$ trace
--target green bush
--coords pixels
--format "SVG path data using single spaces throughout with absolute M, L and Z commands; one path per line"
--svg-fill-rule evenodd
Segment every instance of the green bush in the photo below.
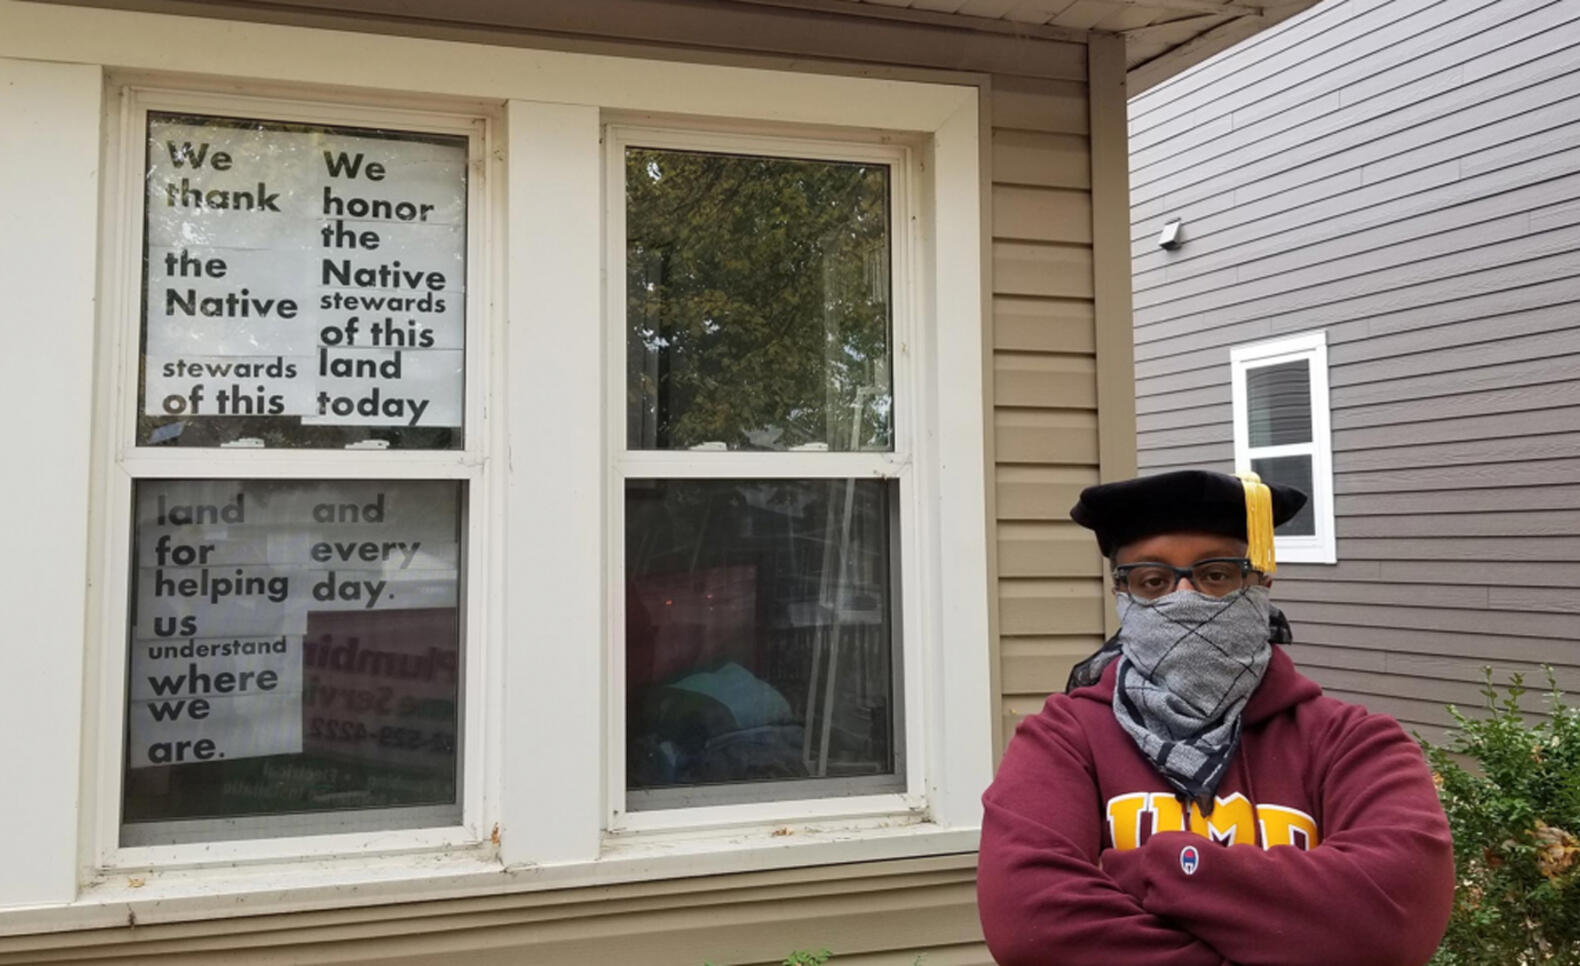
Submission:
M 1488 668 L 1484 690 L 1487 715 L 1471 718 L 1450 706 L 1456 726 L 1446 747 L 1423 742 L 1454 837 L 1457 884 L 1452 919 L 1431 966 L 1536 966 L 1540 964 L 1580 965 L 1580 708 L 1566 707 L 1549 668 L 1550 691 L 1547 714 L 1531 725 L 1522 711 L 1523 679 L 1515 674 L 1504 693 L 1495 688 Z

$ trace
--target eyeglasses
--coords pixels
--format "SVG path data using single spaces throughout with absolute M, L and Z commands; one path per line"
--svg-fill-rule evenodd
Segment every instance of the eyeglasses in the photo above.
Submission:
M 1213 597 L 1223 597 L 1243 588 L 1247 577 L 1253 570 L 1248 558 L 1223 557 L 1200 560 L 1188 567 L 1174 567 L 1163 563 L 1147 561 L 1117 566 L 1113 572 L 1116 586 L 1137 598 L 1151 600 L 1172 593 L 1181 578 L 1188 578 L 1196 590 Z

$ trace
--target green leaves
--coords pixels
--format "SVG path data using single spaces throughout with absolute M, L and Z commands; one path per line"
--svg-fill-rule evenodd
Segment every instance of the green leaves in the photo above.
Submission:
M 1549 668 L 1549 693 L 1545 715 L 1525 710 L 1523 678 L 1516 674 L 1501 692 L 1486 671 L 1484 712 L 1473 717 L 1449 707 L 1456 726 L 1447 747 L 1423 742 L 1454 837 L 1458 883 L 1453 914 L 1442 945 L 1432 962 L 1437 966 L 1505 966 L 1529 963 L 1580 964 L 1580 708 L 1566 706 Z

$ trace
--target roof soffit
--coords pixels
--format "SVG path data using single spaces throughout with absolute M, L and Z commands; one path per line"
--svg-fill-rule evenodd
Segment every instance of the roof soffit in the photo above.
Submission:
M 791 53 L 740 42 L 750 32 L 732 32 L 719 21 L 739 20 L 755 10 L 765 15 L 803 14 L 802 31 L 810 37 L 819 29 L 901 24 L 924 28 L 930 37 L 944 31 L 957 32 L 979 52 L 979 60 L 959 67 L 983 71 L 982 59 L 1016 40 L 1084 43 L 1092 32 L 1125 36 L 1130 95 L 1134 95 L 1310 7 L 1319 0 L 534 0 L 530 4 L 506 0 L 75 0 L 35 0 L 43 2 L 142 10 L 242 20 L 335 22 L 346 29 L 372 29 L 379 32 L 422 33 L 455 28 L 496 29 L 519 34 L 714 48 L 726 47 L 742 52 Z M 1027 61 L 1023 51 L 1003 68 L 1008 74 L 1022 71 Z M 848 49 L 830 49 L 828 59 L 854 60 Z M 882 58 L 892 64 L 906 52 L 902 46 Z M 949 67 L 935 56 L 918 66 Z

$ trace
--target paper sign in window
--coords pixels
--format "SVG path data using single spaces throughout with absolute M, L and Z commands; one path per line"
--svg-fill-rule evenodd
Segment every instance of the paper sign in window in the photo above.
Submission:
M 461 483 L 445 481 L 156 480 L 138 484 L 133 625 L 130 646 L 127 716 L 127 820 L 173 819 L 455 802 L 461 662 L 458 602 L 461 552 Z
M 151 113 L 147 133 L 142 415 L 138 442 L 184 445 L 340 446 L 373 438 L 393 447 L 444 448 L 459 445 L 463 414 L 468 144 L 464 138 L 226 118 Z

